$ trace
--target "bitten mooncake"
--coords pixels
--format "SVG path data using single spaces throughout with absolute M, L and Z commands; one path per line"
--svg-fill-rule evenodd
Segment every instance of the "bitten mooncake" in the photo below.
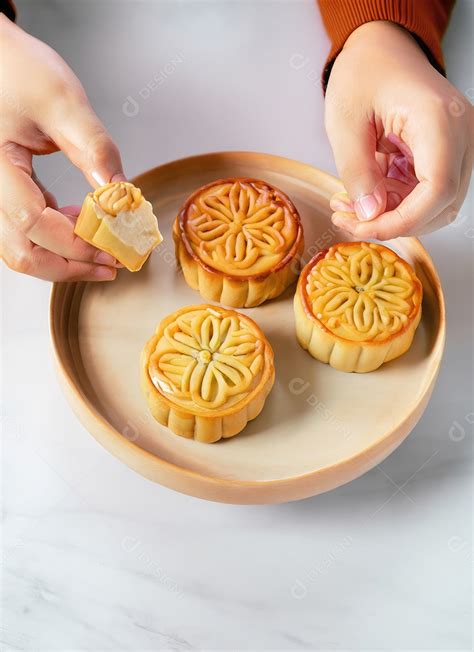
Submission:
M 143 196 L 140 189 L 128 182 L 121 181 L 103 185 L 87 195 L 76 223 L 74 231 L 80 237 L 94 246 L 112 255 L 130 271 L 139 271 L 152 251 L 163 239 L 158 228 L 157 219 L 153 213 L 152 205 Z
M 291 200 L 282 192 L 266 182 L 245 178 L 235 178 L 216 181 L 200 188 L 188 198 L 175 221 L 173 232 L 177 258 L 182 268 L 185 279 L 192 288 L 198 290 L 203 298 L 233 307 L 254 307 L 281 294 L 297 277 L 300 270 L 299 261 L 303 248 L 303 231 L 299 215 Z
M 154 336 L 150 339 L 143 350 L 141 363 L 142 389 L 154 418 L 178 435 L 209 443 L 236 435 L 244 429 L 248 422 L 259 414 L 273 385 L 275 375 L 272 348 L 261 330 L 253 320 L 232 310 L 206 304 L 181 308 L 161 321 Z
M 421 319 L 422 285 L 411 266 L 393 251 L 382 245 L 362 242 L 337 244 L 319 253 L 304 267 L 299 280 L 294 301 L 296 332 L 299 343 L 315 358 L 337 369 L 348 372 L 367 372 L 377 369 L 380 365 L 404 354 L 410 347 L 417 327 Z

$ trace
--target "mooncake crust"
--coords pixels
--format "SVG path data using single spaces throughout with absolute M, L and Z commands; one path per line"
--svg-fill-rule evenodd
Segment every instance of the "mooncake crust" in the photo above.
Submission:
M 297 209 L 287 195 L 267 182 L 247 177 L 238 177 L 217 180 L 199 188 L 187 199 L 179 212 L 174 224 L 173 233 L 177 258 L 180 264 L 186 281 L 194 289 L 198 290 L 203 298 L 232 307 L 254 307 L 281 294 L 298 276 L 300 269 L 300 259 L 304 246 L 303 228 Z M 260 225 L 244 224 L 243 236 L 235 236 L 230 232 L 235 226 L 235 210 L 232 216 L 228 235 L 224 234 L 226 248 L 230 244 L 236 248 L 236 237 L 241 237 L 242 247 L 244 239 L 247 249 L 256 241 L 260 242 L 272 258 L 270 240 L 286 239 L 280 235 L 282 231 L 291 231 L 289 239 L 277 246 L 274 252 L 275 263 L 263 270 L 247 273 L 241 269 L 233 269 L 233 262 L 223 259 L 217 265 L 211 260 L 212 256 L 218 257 L 217 246 L 224 250 L 224 245 L 218 244 L 211 254 L 200 255 L 199 252 L 210 246 L 212 251 L 213 244 L 199 242 L 199 236 L 190 231 L 189 223 L 191 212 L 196 209 L 196 203 L 213 188 L 230 187 L 229 196 L 235 184 L 258 194 L 259 198 L 268 196 L 269 203 L 276 202 L 277 208 L 283 210 L 285 223 L 277 219 L 274 225 L 263 224 L 264 219 Z M 225 217 L 216 229 L 225 230 Z M 264 267 L 264 256 L 261 256 L 257 266 Z M 263 238 L 259 229 L 266 230 Z M 258 249 L 258 245 L 254 247 L 253 254 Z M 254 217 L 248 216 L 249 222 Z M 244 223 L 247 216 L 243 216 Z
M 411 266 L 391 249 L 380 244 L 363 242 L 343 242 L 318 252 L 303 269 L 299 279 L 294 299 L 295 324 L 297 338 L 301 346 L 309 352 L 313 357 L 342 371 L 363 373 L 375 370 L 383 364 L 404 354 L 411 346 L 416 329 L 421 319 L 423 290 L 422 285 Z M 378 289 L 384 297 L 372 311 L 379 314 L 384 310 L 386 319 L 398 319 L 400 323 L 389 332 L 366 338 L 362 330 L 358 337 L 343 336 L 328 324 L 329 319 L 323 314 L 315 312 L 315 303 L 308 294 L 308 280 L 321 261 L 334 258 L 336 252 L 349 251 L 376 254 L 385 261 L 384 276 L 378 280 L 383 283 Z M 405 283 L 405 291 L 399 290 L 403 294 L 407 294 L 409 285 L 409 301 L 402 300 L 408 307 L 400 318 L 397 311 L 379 304 L 385 303 L 390 307 L 390 295 L 384 290 L 383 284 L 388 288 L 397 287 L 391 276 L 385 272 L 396 263 Z M 374 294 L 373 286 L 367 289 L 355 288 L 363 294 Z M 332 299 L 338 294 L 329 282 L 327 286 L 333 294 Z M 373 318 L 369 307 L 367 321 Z M 347 294 L 347 287 L 340 294 Z M 383 330 L 381 324 L 379 330 Z
M 208 304 L 183 307 L 163 319 L 143 350 L 141 360 L 141 386 L 153 417 L 178 435 L 209 443 L 234 436 L 243 430 L 249 421 L 260 413 L 274 382 L 275 374 L 272 349 L 261 329 L 253 320 L 235 311 Z M 210 397 L 204 387 L 207 378 L 212 376 L 218 390 Z M 223 386 L 224 396 L 218 396 Z M 207 382 L 207 388 L 212 387 L 212 383 Z

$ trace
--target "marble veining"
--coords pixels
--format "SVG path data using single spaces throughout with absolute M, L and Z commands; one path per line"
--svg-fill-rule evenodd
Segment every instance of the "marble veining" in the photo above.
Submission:
M 472 345 L 472 314 L 458 292 L 459 275 L 472 266 L 472 240 L 467 235 L 472 213 L 472 192 L 465 206 L 466 220 L 424 239 L 441 275 L 448 304 L 449 326 L 446 353 L 437 386 L 425 415 L 405 443 L 378 467 L 352 483 L 327 494 L 289 505 L 244 507 L 205 502 L 156 486 L 126 468 L 99 446 L 74 417 L 60 391 L 54 373 L 48 335 L 48 284 L 2 270 L 4 308 L 2 363 L 5 369 L 2 411 L 2 477 L 3 499 L 1 581 L 4 607 L 0 635 L 1 649 L 34 651 L 257 650 L 471 650 L 472 548 L 472 381 L 468 351 Z M 317 79 L 329 45 L 314 0 L 249 3 L 159 2 L 113 4 L 114 28 L 109 21 L 111 2 L 82 3 L 16 0 L 21 25 L 60 51 L 84 82 L 94 106 L 118 142 L 129 176 L 165 161 L 200 152 L 228 149 L 267 151 L 309 162 L 334 173 L 334 165 L 323 127 L 323 99 Z M 444 44 L 450 76 L 462 91 L 470 88 L 469 28 L 472 3 L 459 0 Z M 89 189 L 81 174 L 58 155 L 35 161 L 38 176 L 55 191 L 60 204 L 80 203 Z M 134 47 L 104 49 L 101 44 L 115 37 L 117 25 L 126 27 Z M 263 84 L 274 91 L 268 101 L 257 102 Z M 296 52 L 307 62 L 297 70 L 288 63 Z M 133 111 L 121 109 L 129 96 L 137 104 Z

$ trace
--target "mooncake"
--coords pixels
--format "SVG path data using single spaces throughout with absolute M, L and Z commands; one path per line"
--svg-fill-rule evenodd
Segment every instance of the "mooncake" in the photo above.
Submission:
M 212 305 L 206 304 L 181 308 L 161 321 L 156 331 L 144 348 L 141 360 L 141 385 L 150 410 L 154 418 L 177 435 L 208 443 L 235 436 L 244 429 L 248 422 L 259 414 L 273 385 L 275 375 L 272 348 L 261 330 L 253 320 L 235 311 Z
M 263 181 L 247 178 L 230 178 L 216 181 L 198 189 L 189 197 L 177 216 L 173 231 L 177 258 L 183 271 L 186 282 L 194 289 L 198 290 L 204 299 L 232 307 L 254 307 L 281 294 L 297 277 L 300 270 L 299 261 L 304 246 L 302 225 L 298 212 L 291 201 L 283 192 Z
M 411 266 L 388 247 L 378 244 L 362 242 L 342 242 L 318 253 L 303 269 L 297 287 L 294 302 L 296 333 L 299 343 L 315 358 L 337 369 L 348 372 L 371 372 L 387 362 L 404 354 L 410 347 L 422 314 L 422 285 Z
M 140 189 L 128 182 L 121 181 L 103 185 L 87 195 L 76 223 L 74 231 L 80 237 L 94 246 L 112 255 L 130 271 L 139 271 L 154 248 L 163 241 L 152 206 L 143 196 Z

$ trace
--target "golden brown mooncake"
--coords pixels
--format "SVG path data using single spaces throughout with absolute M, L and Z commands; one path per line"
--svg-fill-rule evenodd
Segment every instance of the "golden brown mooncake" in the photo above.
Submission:
M 215 181 L 196 190 L 187 200 L 177 216 L 173 231 L 177 258 L 182 268 L 185 279 L 192 288 L 198 290 L 203 298 L 233 307 L 254 307 L 281 294 L 297 277 L 300 269 L 299 260 L 304 246 L 302 225 L 298 212 L 289 198 L 281 191 L 263 181 L 247 178 L 233 178 Z
M 152 206 L 143 196 L 140 189 L 128 182 L 121 181 L 103 185 L 87 195 L 76 223 L 74 231 L 80 237 L 94 246 L 112 255 L 130 271 L 139 271 L 153 249 L 163 241 Z
M 299 343 L 315 358 L 337 369 L 348 372 L 367 372 L 377 369 L 380 365 L 404 354 L 410 347 L 417 327 L 421 319 L 422 303 L 422 285 L 411 266 L 390 249 L 382 245 L 362 242 L 346 242 L 337 244 L 319 253 L 304 267 L 299 280 L 294 301 L 296 332 Z
M 141 364 L 141 379 L 142 389 L 154 418 L 178 435 L 209 443 L 234 436 L 243 430 L 248 422 L 259 414 L 273 385 L 275 375 L 272 348 L 261 330 L 253 320 L 237 312 L 212 305 L 206 304 L 181 308 L 161 321 L 155 333 L 143 350 Z

